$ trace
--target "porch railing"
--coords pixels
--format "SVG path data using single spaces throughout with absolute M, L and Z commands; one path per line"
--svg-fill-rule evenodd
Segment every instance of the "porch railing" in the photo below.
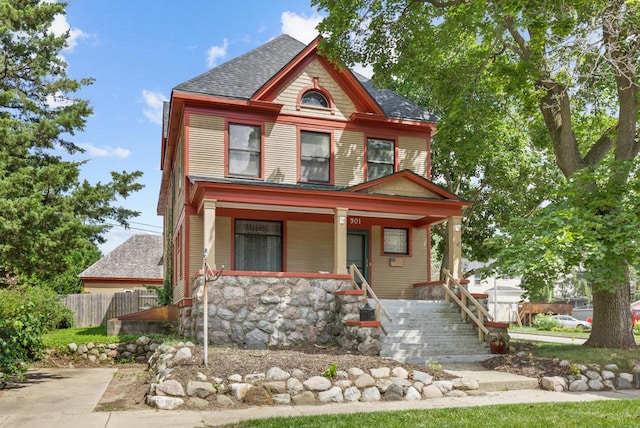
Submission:
M 461 309 L 461 315 L 463 320 L 469 318 L 478 326 L 478 337 L 480 341 L 485 341 L 485 336 L 489 333 L 489 329 L 485 325 L 485 320 L 492 321 L 493 319 L 484 306 L 477 301 L 451 274 L 448 270 L 443 269 L 446 279 L 443 285 L 445 292 L 445 301 L 449 303 L 452 299 Z M 460 299 L 451 288 L 455 285 L 460 293 Z M 477 310 L 477 317 L 469 306 L 471 303 Z
M 354 286 L 363 290 L 364 292 L 364 296 L 365 304 L 367 304 L 369 296 L 375 300 L 376 304 L 375 313 L 376 321 L 380 321 L 381 325 L 380 326 L 383 332 L 387 334 L 381 321 L 380 312 L 382 312 L 389 321 L 392 321 L 392 318 L 385 308 L 384 308 L 379 299 L 373 290 L 355 264 L 351 264 L 349 268 L 352 279 Z M 360 283 L 356 280 L 356 276 L 361 281 Z

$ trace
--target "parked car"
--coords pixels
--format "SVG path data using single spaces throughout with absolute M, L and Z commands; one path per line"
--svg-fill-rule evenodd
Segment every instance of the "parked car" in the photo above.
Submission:
M 632 326 L 636 327 L 635 326 L 635 325 L 639 320 L 640 322 L 640 309 L 634 309 L 630 312 L 632 312 Z M 593 322 L 593 318 L 590 316 L 591 317 L 587 317 L 586 321 L 589 323 L 591 323 Z
M 586 321 L 580 320 L 572 316 L 566 315 L 554 315 L 550 318 L 556 319 L 560 327 L 573 328 L 583 329 L 583 330 L 591 328 L 591 323 Z

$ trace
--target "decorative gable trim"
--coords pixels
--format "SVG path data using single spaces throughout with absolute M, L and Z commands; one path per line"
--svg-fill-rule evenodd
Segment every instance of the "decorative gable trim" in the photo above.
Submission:
M 416 174 L 409 170 L 403 170 L 396 173 L 392 174 L 344 189 L 345 192 L 366 193 L 367 190 L 372 189 L 383 184 L 387 184 L 397 180 L 407 180 L 421 187 L 438 198 L 443 200 L 464 202 L 470 206 L 470 203 L 430 181 Z
M 334 64 L 329 63 L 327 59 L 317 53 L 317 48 L 321 40 L 319 36 L 304 49 L 291 61 L 276 74 L 266 83 L 252 96 L 251 100 L 260 101 L 273 101 L 289 82 L 292 76 L 295 76 L 314 60 L 319 59 L 321 64 L 350 98 L 358 111 L 367 114 L 376 116 L 382 118 L 387 118 L 379 105 L 348 69 L 337 70 Z

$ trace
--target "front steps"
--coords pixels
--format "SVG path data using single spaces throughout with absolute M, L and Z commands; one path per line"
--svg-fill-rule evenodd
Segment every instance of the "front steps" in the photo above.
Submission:
M 381 315 L 381 321 L 388 334 L 381 334 L 381 347 L 380 356 L 411 364 L 425 364 L 429 361 L 440 363 L 465 363 L 482 361 L 492 357 L 487 343 L 479 342 L 477 331 L 471 324 L 462 320 L 459 309 L 452 303 L 415 300 L 392 300 L 384 299 L 380 301 L 392 318 L 391 322 L 385 317 Z

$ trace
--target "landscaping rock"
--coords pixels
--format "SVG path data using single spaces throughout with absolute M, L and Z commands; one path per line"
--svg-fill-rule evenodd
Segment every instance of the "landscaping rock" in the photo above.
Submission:
M 310 391 L 323 391 L 328 390 L 332 386 L 330 381 L 326 377 L 320 376 L 313 376 L 302 383 L 306 389 Z

